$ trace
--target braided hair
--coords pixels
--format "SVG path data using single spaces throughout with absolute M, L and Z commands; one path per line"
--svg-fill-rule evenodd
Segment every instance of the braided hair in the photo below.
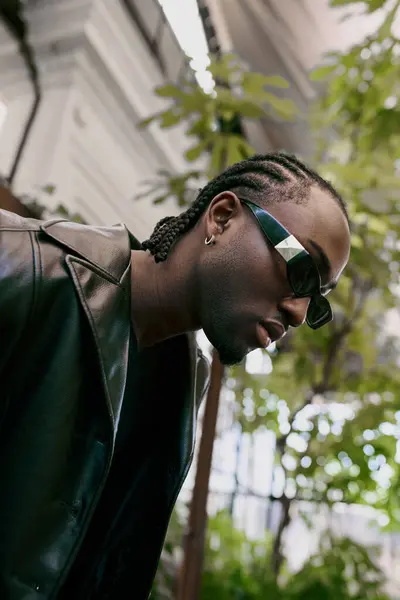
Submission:
M 193 204 L 184 212 L 175 217 L 165 217 L 158 222 L 149 239 L 143 242 L 142 246 L 143 250 L 149 250 L 156 262 L 165 261 L 174 243 L 185 233 L 194 227 L 215 196 L 224 191 L 232 191 L 251 200 L 259 201 L 264 204 L 271 204 L 277 201 L 292 201 L 298 204 L 307 201 L 310 188 L 315 186 L 329 193 L 338 204 L 348 220 L 348 215 L 344 201 L 331 184 L 294 156 L 281 152 L 276 152 L 263 155 L 259 154 L 239 162 L 228 168 L 202 188 Z

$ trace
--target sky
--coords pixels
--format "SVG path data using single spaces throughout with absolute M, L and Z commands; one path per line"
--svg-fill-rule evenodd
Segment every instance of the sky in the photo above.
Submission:
M 203 26 L 198 10 L 197 0 L 187 0 L 179 2 L 176 0 L 158 0 L 180 44 L 186 55 L 193 59 L 191 63 L 200 86 L 206 91 L 211 91 L 213 87 L 213 81 L 211 75 L 206 69 L 209 63 L 208 56 L 208 48 Z

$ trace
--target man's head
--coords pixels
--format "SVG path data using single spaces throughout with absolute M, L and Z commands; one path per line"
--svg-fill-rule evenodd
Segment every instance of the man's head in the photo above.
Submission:
M 185 252 L 192 259 L 184 276 L 190 277 L 196 304 L 193 308 L 203 329 L 225 364 L 233 364 L 240 361 L 249 351 L 282 336 L 289 326 L 298 327 L 314 309 L 321 295 L 297 297 L 288 278 L 288 256 L 281 246 L 304 247 L 314 260 L 320 275 L 322 296 L 334 287 L 348 260 L 350 247 L 350 239 L 347 213 L 342 199 L 330 184 L 296 158 L 282 153 L 255 156 L 230 167 L 201 190 L 196 200 L 188 210 L 177 217 L 168 217 L 159 222 L 149 240 L 143 243 L 143 249 L 151 251 L 157 262 L 165 261 L 170 254 Z M 274 238 L 268 239 L 254 213 L 254 205 L 266 210 L 294 237 L 275 247 Z M 304 278 L 308 278 L 307 268 L 303 264 Z

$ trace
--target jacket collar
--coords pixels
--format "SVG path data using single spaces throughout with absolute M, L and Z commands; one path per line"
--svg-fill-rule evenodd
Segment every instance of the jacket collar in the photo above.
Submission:
M 88 227 L 81 224 L 61 219 L 42 222 L 41 229 L 56 241 L 85 260 L 105 275 L 107 279 L 113 280 L 117 284 L 121 281 L 130 265 L 130 249 L 140 249 L 140 244 L 125 227 L 122 223 L 111 227 Z

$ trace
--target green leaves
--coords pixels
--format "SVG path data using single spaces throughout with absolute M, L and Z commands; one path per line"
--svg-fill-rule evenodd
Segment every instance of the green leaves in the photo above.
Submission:
M 53 195 L 54 194 L 56 190 L 56 186 L 53 184 L 46 184 L 46 185 L 42 187 L 42 191 L 49 195 Z
M 156 88 L 155 92 L 157 96 L 168 98 L 181 98 L 184 96 L 184 92 L 177 86 L 172 84 L 168 84 Z
M 296 113 L 296 109 L 294 103 L 290 99 L 280 98 L 277 97 L 271 93 L 265 91 L 264 97 L 271 107 L 276 114 L 281 117 L 287 120 L 292 120 Z
M 390 138 L 390 154 L 400 156 L 400 127 L 398 103 L 398 84 L 400 73 L 400 65 L 397 40 L 392 30 L 393 23 L 399 12 L 400 3 L 396 1 L 386 15 L 378 30 L 346 53 L 330 53 L 328 57 L 329 63 L 318 68 L 311 74 L 312 79 L 324 82 L 326 90 L 318 104 L 319 122 L 318 135 L 320 139 L 321 129 L 327 131 L 332 127 L 346 133 L 347 139 L 357 140 L 357 147 L 364 152 L 387 151 L 387 143 Z M 377 2 L 372 1 L 364 3 L 370 13 L 386 5 L 381 0 Z M 350 2 L 340 4 L 356 4 Z
M 322 537 L 321 543 L 317 551 L 298 573 L 293 576 L 288 586 L 290 593 L 287 598 L 307 598 L 311 600 L 323 598 L 329 600 L 346 600 L 355 599 L 384 600 L 383 590 L 384 582 L 384 575 L 377 563 L 377 553 L 375 549 L 366 549 L 349 538 L 335 538 L 328 530 Z
M 169 83 L 157 88 L 154 92 L 169 103 L 167 108 L 143 120 L 138 126 L 146 127 L 155 122 L 163 129 L 170 128 L 182 123 L 186 126 L 186 135 L 194 139 L 194 144 L 185 154 L 188 161 L 192 163 L 205 157 L 208 164 L 205 170 L 206 176 L 212 177 L 226 167 L 255 153 L 254 149 L 244 140 L 243 135 L 239 132 L 241 119 L 259 119 L 267 116 L 287 120 L 293 120 L 297 113 L 296 107 L 290 99 L 280 95 L 276 95 L 272 90 L 276 89 L 283 90 L 288 87 L 288 82 L 279 75 L 265 76 L 261 74 L 249 72 L 235 54 L 228 54 L 221 57 L 210 56 L 210 62 L 208 69 L 216 82 L 212 93 L 206 95 L 191 75 L 177 84 Z M 179 201 L 181 206 L 185 194 L 180 190 Z M 162 195 L 156 200 L 161 202 L 170 195 Z
M 197 193 L 198 183 L 204 176 L 203 172 L 196 170 L 192 170 L 180 176 L 174 175 L 165 169 L 158 172 L 158 179 L 150 181 L 143 181 L 141 185 L 145 188 L 134 197 L 135 200 L 142 200 L 147 197 L 155 204 L 161 204 L 171 198 L 176 200 L 179 207 L 184 207 L 191 203 Z M 193 187 L 196 182 L 197 188 Z
M 266 76 L 260 73 L 246 72 L 242 72 L 242 86 L 246 93 L 253 96 L 261 96 L 267 87 L 274 87 L 286 89 L 289 87 L 288 81 L 278 75 L 272 76 Z
M 202 140 L 197 144 L 188 150 L 186 151 L 185 155 L 186 159 L 190 162 L 193 162 L 199 159 L 202 154 L 207 150 L 210 143 L 210 140 L 207 138 Z
M 179 115 L 172 111 L 171 111 L 164 113 L 160 118 L 160 127 L 163 128 L 168 128 L 177 125 L 180 121 L 181 119 Z
M 311 81 L 320 81 L 326 79 L 326 78 L 334 73 L 338 65 L 334 64 L 330 64 L 330 65 L 321 66 L 321 67 L 315 69 L 310 73 L 310 77 Z
M 366 10 L 369 14 L 381 8 L 387 3 L 387 0 L 330 0 L 330 4 L 332 7 L 343 6 L 348 6 L 357 4 L 357 5 L 361 4 L 365 5 Z
M 306 598 L 310 600 L 389 600 L 384 594 L 384 575 L 377 563 L 378 553 L 375 548 L 366 549 L 348 537 L 335 537 L 328 531 L 324 531 L 316 551 L 296 573 L 287 573 L 278 585 L 266 567 L 270 559 L 271 549 L 271 541 L 269 537 L 256 542 L 247 538 L 245 534 L 234 527 L 230 518 L 222 511 L 210 519 L 207 536 L 205 569 L 202 583 L 201 600 L 302 600 Z
M 146 128 L 155 121 L 158 115 L 154 115 L 147 117 L 147 118 L 140 121 L 137 126 L 139 127 L 137 128 Z
M 202 581 L 201 600 L 260 600 L 265 597 L 271 600 L 283 600 L 285 597 L 271 573 L 265 566 L 269 562 L 272 542 L 270 534 L 256 541 L 250 540 L 245 533 L 235 528 L 229 515 L 225 511 L 221 511 L 209 519 L 205 555 L 205 566 Z

